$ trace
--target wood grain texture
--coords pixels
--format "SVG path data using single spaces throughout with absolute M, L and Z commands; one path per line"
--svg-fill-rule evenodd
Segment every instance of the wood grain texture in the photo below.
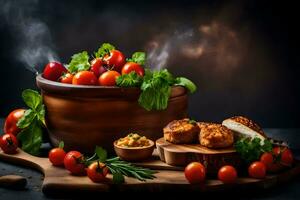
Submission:
M 179 119 L 186 117 L 188 104 L 187 90 L 183 87 L 179 86 L 172 87 L 171 94 L 167 109 L 160 111 L 147 111 L 139 105 L 138 101 L 140 90 L 136 88 L 104 87 L 102 86 L 79 86 L 59 83 L 42 78 L 40 75 L 36 78 L 38 86 L 41 90 L 47 114 L 46 117 L 46 122 L 50 140 L 54 146 L 58 145 L 59 141 L 64 141 L 66 150 L 70 150 L 75 148 L 79 151 L 89 153 L 93 152 L 96 145 L 101 146 L 111 152 L 113 152 L 113 142 L 118 139 L 132 132 L 136 132 L 154 141 L 161 136 L 163 127 L 172 120 Z
M 152 160 L 147 161 L 143 163 L 137 163 L 141 166 L 146 166 L 157 169 L 156 179 L 150 180 L 146 182 L 141 182 L 132 178 L 125 178 L 125 184 L 117 185 L 111 183 L 112 178 L 110 174 L 105 183 L 94 183 L 85 176 L 80 177 L 70 175 L 67 170 L 59 167 L 55 167 L 49 162 L 47 158 L 39 158 L 28 154 L 19 149 L 17 154 L 13 155 L 4 154 L 1 150 L 0 153 L 0 160 L 34 168 L 42 172 L 45 177 L 42 187 L 42 191 L 46 194 L 50 195 L 57 194 L 71 194 L 96 192 L 111 191 L 134 191 L 138 190 L 153 191 L 178 190 L 182 191 L 186 190 L 209 191 L 214 191 L 240 187 L 268 188 L 282 182 L 286 182 L 300 174 L 300 164 L 298 160 L 294 167 L 278 175 L 270 175 L 265 179 L 262 180 L 249 178 L 239 178 L 236 184 L 230 185 L 224 185 L 219 180 L 211 179 L 207 179 L 206 182 L 200 185 L 190 185 L 186 180 L 183 173 L 178 167 L 176 172 L 169 166 L 157 159 L 159 158 L 154 156 Z
M 212 149 L 204 147 L 199 144 L 174 144 L 167 141 L 163 138 L 161 138 L 156 141 L 156 146 L 161 160 L 172 166 L 185 166 L 191 162 L 196 161 L 203 163 L 207 169 L 207 172 L 211 174 L 216 174 L 220 167 L 227 165 L 232 165 L 238 168 L 241 166 L 241 162 L 240 158 L 236 152 L 233 147 L 224 149 Z

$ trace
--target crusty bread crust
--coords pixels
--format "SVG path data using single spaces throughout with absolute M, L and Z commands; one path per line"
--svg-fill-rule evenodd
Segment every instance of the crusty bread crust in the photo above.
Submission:
M 199 122 L 198 125 L 200 128 L 199 141 L 201 145 L 210 148 L 224 148 L 232 146 L 234 142 L 233 132 L 231 130 L 224 126 L 220 124 L 210 123 Z
M 230 119 L 239 123 L 244 124 L 242 125 L 246 126 L 251 129 L 259 133 L 263 136 L 266 136 L 261 127 L 250 119 L 242 116 L 233 116 L 235 117 L 231 117 Z
M 252 138 L 257 137 L 261 139 L 263 141 L 266 137 L 266 135 L 260 127 L 255 123 L 251 120 L 245 117 L 239 116 L 234 116 L 236 117 L 232 117 L 223 121 L 222 124 L 233 131 L 234 133 L 235 138 L 237 139 L 241 137 L 248 137 Z
M 164 139 L 172 143 L 179 144 L 185 144 L 196 143 L 199 133 L 200 130 L 197 124 L 195 123 L 191 123 L 189 119 L 185 118 L 186 119 L 176 120 L 175 120 L 171 122 L 163 129 L 164 135 Z

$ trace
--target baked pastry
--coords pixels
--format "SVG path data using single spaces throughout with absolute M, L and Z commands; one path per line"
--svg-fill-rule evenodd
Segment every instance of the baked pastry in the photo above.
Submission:
M 179 120 L 175 120 L 171 122 L 163 129 L 164 135 L 164 139 L 172 143 L 179 144 L 185 144 L 196 143 L 199 133 L 200 129 L 196 122 L 193 121 L 187 118 Z
M 210 148 L 224 148 L 229 147 L 233 145 L 234 139 L 233 133 L 231 130 L 224 126 L 220 124 L 210 123 L 197 123 L 200 128 L 199 140 L 201 145 Z
M 263 131 L 259 126 L 258 124 L 247 118 L 242 116 L 236 116 L 232 117 L 223 121 L 222 124 L 234 132 L 236 138 L 237 137 L 238 138 L 242 136 L 254 138 L 255 137 L 257 137 L 263 140 L 266 138 L 266 134 Z

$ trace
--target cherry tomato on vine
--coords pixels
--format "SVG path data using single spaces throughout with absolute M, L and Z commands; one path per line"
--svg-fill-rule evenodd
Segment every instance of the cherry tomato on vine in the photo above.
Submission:
M 64 158 L 64 164 L 65 168 L 69 171 L 74 175 L 84 175 L 86 174 L 85 165 L 85 161 L 84 157 L 80 152 L 76 151 L 69 151 Z
M 186 179 L 192 184 L 202 183 L 205 179 L 206 175 L 206 170 L 204 166 L 201 163 L 197 162 L 192 162 L 186 166 L 185 171 L 184 171 Z
M 17 109 L 10 112 L 5 121 L 4 126 L 4 132 L 6 133 L 10 133 L 16 136 L 22 130 L 17 127 L 17 122 L 18 122 L 20 118 L 22 118 L 25 112 L 25 109 Z
M 49 62 L 45 67 L 43 73 L 43 77 L 49 80 L 56 81 L 58 81 L 61 76 L 65 73 L 67 73 L 67 70 L 61 63 L 57 62 Z
M 3 135 L 2 135 L 0 139 L 0 146 L 4 153 L 9 154 L 13 154 L 17 153 L 18 143 L 18 141 L 16 137 L 12 134 L 7 133 Z
M 87 169 L 87 174 L 88 176 L 92 181 L 97 183 L 102 182 L 105 180 L 109 170 L 105 165 L 105 164 L 98 162 L 93 162 L 92 165 L 91 163 Z

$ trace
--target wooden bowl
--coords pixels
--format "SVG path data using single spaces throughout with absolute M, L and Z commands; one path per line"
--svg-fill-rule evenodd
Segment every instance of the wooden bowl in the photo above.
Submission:
M 153 141 L 148 139 L 150 144 L 150 146 L 142 147 L 123 147 L 117 146 L 117 139 L 114 143 L 114 148 L 115 152 L 122 160 L 129 161 L 142 161 L 147 159 L 151 157 L 154 150 L 155 145 Z
M 92 153 L 97 145 L 102 147 L 112 153 L 113 151 L 113 142 L 117 139 L 125 136 L 129 133 L 134 132 L 143 135 L 152 140 L 160 138 L 163 134 L 162 130 L 165 125 L 173 120 L 187 117 L 187 106 L 188 104 L 187 91 L 184 87 L 178 86 L 172 87 L 168 108 L 162 111 L 147 111 L 138 104 L 138 100 L 140 92 L 139 88 L 128 88 L 95 86 L 82 86 L 67 84 L 46 80 L 40 74 L 36 78 L 37 85 L 40 89 L 46 109 L 46 123 L 51 143 L 57 147 L 59 141 L 64 141 L 66 150 L 75 149 L 84 153 Z

